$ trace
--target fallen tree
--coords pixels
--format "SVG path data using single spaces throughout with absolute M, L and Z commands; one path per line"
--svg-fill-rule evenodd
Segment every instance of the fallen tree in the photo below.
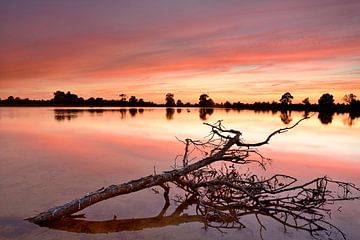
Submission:
M 117 196 L 159 186 L 164 189 L 165 205 L 159 216 L 155 217 L 160 225 L 172 222 L 177 225 L 182 222 L 195 221 L 203 222 L 206 227 L 214 227 L 220 230 L 230 228 L 240 228 L 244 227 L 240 220 L 241 216 L 252 214 L 256 217 L 261 230 L 266 229 L 259 217 L 261 215 L 269 217 L 280 223 L 284 226 L 304 230 L 315 236 L 321 232 L 331 233 L 330 229 L 335 229 L 345 238 L 341 230 L 326 220 L 325 215 L 330 213 L 327 205 L 339 201 L 359 199 L 360 189 L 352 184 L 338 181 L 334 181 L 326 177 L 318 178 L 306 183 L 295 185 L 297 181 L 294 177 L 278 174 L 266 179 L 257 176 L 248 172 L 241 172 L 236 166 L 240 164 L 257 163 L 264 168 L 267 161 L 258 151 L 257 147 L 267 144 L 274 135 L 283 133 L 293 128 L 306 118 L 302 118 L 291 127 L 282 128 L 273 132 L 263 141 L 256 143 L 248 143 L 244 142 L 240 131 L 225 128 L 220 120 L 214 124 L 207 124 L 212 130 L 205 140 L 197 140 L 187 139 L 183 142 L 185 146 L 184 153 L 177 157 L 173 170 L 147 176 L 129 182 L 102 188 L 57 207 L 52 208 L 33 217 L 26 218 L 31 222 L 44 226 L 60 229 L 69 229 L 73 231 L 79 231 L 76 226 L 90 225 L 98 228 L 99 224 L 104 227 L 104 222 L 94 222 L 75 219 L 81 217 L 74 214 L 98 202 Z M 184 199 L 178 199 L 181 207 L 168 217 L 168 221 L 162 221 L 169 203 L 168 196 L 170 188 L 169 184 L 173 184 L 182 189 L 187 193 Z M 109 229 L 118 228 L 127 220 L 115 220 L 106 221 Z M 192 216 L 179 214 L 190 205 L 195 205 L 196 214 Z M 145 220 L 139 219 L 134 229 L 140 228 Z M 182 162 L 180 166 L 176 163 L 179 158 Z M 216 163 L 221 163 L 221 166 L 212 166 Z

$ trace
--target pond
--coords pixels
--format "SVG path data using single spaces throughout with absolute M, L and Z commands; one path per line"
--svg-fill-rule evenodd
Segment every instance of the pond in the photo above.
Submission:
M 199 139 L 207 135 L 210 129 L 203 122 L 213 123 L 221 119 L 226 127 L 240 130 L 245 141 L 250 142 L 257 142 L 265 139 L 269 133 L 279 128 L 293 124 L 304 116 L 305 112 L 258 112 L 242 110 L 182 108 L 176 109 L 152 108 L 134 109 L 104 108 L 0 108 L 0 239 L 196 239 L 260 239 L 259 230 L 260 226 L 250 217 L 243 220 L 247 228 L 239 230 L 229 230 L 225 233 L 209 228 L 205 230 L 202 223 L 195 221 L 181 223 L 145 224 L 140 227 L 112 229 L 109 233 L 90 234 L 56 230 L 31 224 L 23 219 L 68 201 L 105 186 L 116 184 L 170 169 L 174 164 L 176 156 L 184 151 L 184 145 L 176 139 Z M 360 184 L 360 121 L 345 114 L 323 115 L 316 113 L 305 113 L 312 117 L 290 131 L 274 137 L 269 144 L 258 148 L 263 155 L 272 159 L 265 171 L 256 166 L 248 166 L 257 174 L 267 176 L 277 173 L 287 174 L 296 177 L 301 182 L 326 175 L 333 179 Z M 163 196 L 148 189 L 128 195 L 116 197 L 99 203 L 83 211 L 88 220 L 95 220 L 128 219 L 138 218 L 143 219 L 151 218 L 159 214 L 164 204 Z M 360 239 L 360 201 L 343 202 L 335 206 L 330 221 L 346 233 L 347 239 Z M 264 219 L 268 229 L 263 234 L 264 239 L 312 239 L 308 233 L 290 229 L 285 233 L 282 225 Z M 172 200 L 170 209 L 176 208 Z

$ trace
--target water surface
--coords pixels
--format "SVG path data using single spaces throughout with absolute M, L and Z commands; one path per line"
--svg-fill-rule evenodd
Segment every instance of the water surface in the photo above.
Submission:
M 96 109 L 82 108 L 0 108 L 0 239 L 185 239 L 259 239 L 258 226 L 250 219 L 244 219 L 244 224 L 248 223 L 248 228 L 241 230 L 229 230 L 225 235 L 214 229 L 203 230 L 201 223 L 193 222 L 162 227 L 154 226 L 135 231 L 124 231 L 105 234 L 82 234 L 39 227 L 22 220 L 41 211 L 63 203 L 104 186 L 119 183 L 143 176 L 170 169 L 174 164 L 176 155 L 182 153 L 184 147 L 175 137 L 182 139 L 189 138 L 197 139 L 207 135 L 209 128 L 201 123 L 222 120 L 227 127 L 241 130 L 246 141 L 251 142 L 261 141 L 271 132 L 294 122 L 303 117 L 304 112 L 281 113 L 225 110 L 221 109 L 210 110 L 190 109 L 165 109 L 159 108 L 129 109 L 107 108 Z M 315 113 L 310 119 L 302 122 L 300 126 L 284 134 L 274 137 L 269 145 L 258 148 L 262 153 L 273 160 L 265 172 L 255 166 L 253 171 L 264 176 L 279 173 L 293 175 L 301 181 L 305 181 L 315 177 L 327 175 L 334 179 L 360 184 L 360 122 L 356 119 L 351 119 L 347 114 L 328 116 L 319 116 Z M 92 220 L 110 220 L 115 214 L 119 219 L 134 218 L 151 218 L 159 213 L 164 203 L 163 197 L 150 190 L 145 190 L 130 195 L 117 197 L 97 204 L 85 210 L 86 218 Z M 347 235 L 348 239 L 360 239 L 360 202 L 342 203 L 341 211 L 334 211 L 331 221 L 342 229 Z M 264 239 L 311 239 L 308 234 L 292 230 L 284 235 L 282 226 L 270 223 L 268 231 L 264 233 Z

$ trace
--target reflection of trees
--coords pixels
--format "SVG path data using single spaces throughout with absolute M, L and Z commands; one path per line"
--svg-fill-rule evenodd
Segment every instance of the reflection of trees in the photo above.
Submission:
M 355 124 L 356 120 L 356 119 L 360 117 L 360 112 L 351 112 L 346 116 L 344 117 L 343 122 L 345 125 L 349 126 L 353 126 Z
M 121 117 L 120 115 L 121 119 L 125 119 L 127 110 L 128 109 L 122 108 L 120 109 L 119 110 L 119 111 L 121 115 Z
M 130 108 L 129 111 L 131 117 L 135 117 L 137 115 L 138 109 L 136 108 Z
M 285 124 L 288 125 L 292 120 L 291 115 L 291 111 L 288 111 L 284 110 L 286 111 L 281 111 L 280 116 L 281 121 Z
M 318 115 L 318 118 L 322 124 L 326 125 L 331 123 L 333 118 L 334 112 L 332 111 L 320 111 Z
M 209 116 L 213 114 L 214 110 L 213 108 L 200 108 L 199 111 L 199 115 L 200 119 L 205 121 L 206 120 L 207 120 Z
M 54 109 L 54 117 L 56 121 L 63 121 L 67 120 L 69 121 L 78 117 L 79 113 L 79 111 L 78 110 L 64 109 Z
M 181 113 L 182 111 L 182 109 L 181 108 L 177 108 L 177 113 Z
M 173 108 L 166 108 L 166 119 L 168 120 L 172 120 L 175 112 L 175 109 Z
M 345 116 L 343 119 L 343 123 L 348 126 L 350 127 L 354 125 L 355 123 L 355 119 L 354 119 L 349 116 Z
M 309 117 L 310 112 L 307 110 L 305 110 L 303 116 L 305 118 Z

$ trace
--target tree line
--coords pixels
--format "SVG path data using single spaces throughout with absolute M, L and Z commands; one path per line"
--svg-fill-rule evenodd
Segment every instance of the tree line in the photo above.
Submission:
M 146 101 L 142 98 L 138 98 L 133 95 L 129 97 L 124 93 L 119 94 L 119 99 L 113 100 L 108 100 L 98 97 L 96 98 L 92 97 L 85 99 L 69 91 L 65 93 L 64 91 L 57 91 L 53 93 L 53 98 L 49 100 L 31 100 L 27 98 L 23 99 L 16 97 L 10 96 L 6 99 L 2 100 L 0 98 L 0 104 L 4 106 L 89 106 L 101 106 L 144 107 L 166 107 L 170 108 L 175 107 L 190 107 L 213 108 L 217 107 L 239 109 L 268 110 L 275 110 L 314 111 L 352 112 L 360 112 L 360 100 L 358 100 L 356 95 L 352 93 L 345 95 L 342 99 L 342 103 L 335 104 L 335 100 L 333 95 L 329 93 L 322 94 L 316 103 L 311 103 L 309 98 L 302 99 L 302 103 L 292 104 L 294 97 L 289 91 L 283 94 L 278 101 L 266 102 L 243 103 L 239 101 L 232 103 L 228 101 L 224 103 L 216 103 L 208 94 L 204 93 L 199 96 L 198 102 L 194 104 L 189 102 L 183 103 L 181 99 L 175 99 L 175 95 L 172 93 L 167 93 L 165 96 L 164 103 L 158 104 L 150 101 Z

